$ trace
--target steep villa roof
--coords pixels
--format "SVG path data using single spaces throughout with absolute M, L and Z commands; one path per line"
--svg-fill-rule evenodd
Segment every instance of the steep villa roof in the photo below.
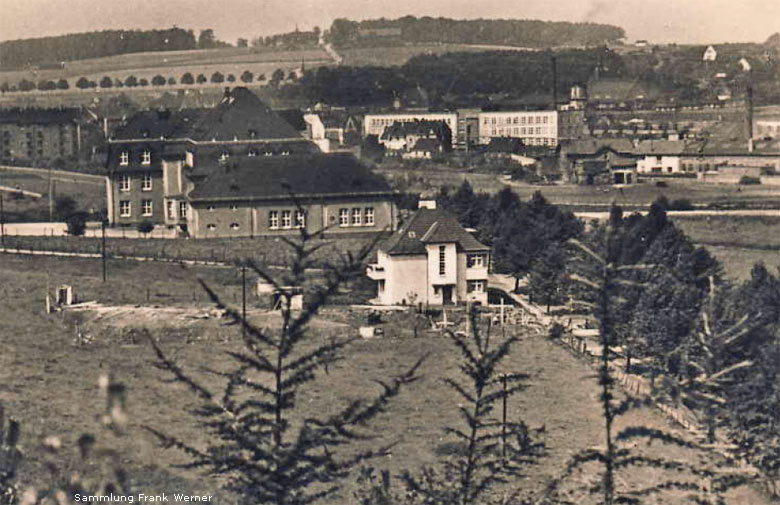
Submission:
M 207 115 L 209 109 L 190 109 L 179 111 L 160 110 L 156 111 L 145 111 L 139 112 L 132 116 L 127 123 L 115 132 L 113 139 L 118 140 L 145 139 L 143 138 L 156 139 L 164 138 L 171 139 L 179 139 L 192 137 L 195 125 Z
M 381 139 L 404 138 L 409 135 L 422 136 L 428 136 L 433 135 L 439 137 L 443 136 L 445 131 L 449 128 L 444 121 L 415 120 L 410 122 L 395 122 L 386 128 L 380 137 Z
M 565 144 L 567 155 L 591 156 L 596 154 L 603 149 L 608 149 L 620 153 L 630 154 L 634 152 L 634 148 L 633 144 L 629 139 L 623 138 L 615 138 L 613 139 L 590 139 L 574 140 L 570 141 Z
M 230 162 L 219 168 L 215 168 L 203 182 L 197 183 L 195 189 L 189 194 L 192 201 L 289 198 L 290 194 L 300 197 L 361 195 L 390 195 L 394 193 L 385 179 L 381 176 L 372 172 L 349 153 L 309 156 L 265 157 L 246 158 L 236 162 Z
M 470 252 L 487 252 L 491 248 L 481 243 L 461 226 L 454 215 L 440 209 L 419 209 L 410 219 L 382 248 L 388 255 L 413 255 L 426 253 L 426 244 L 435 244 L 456 243 L 459 250 Z

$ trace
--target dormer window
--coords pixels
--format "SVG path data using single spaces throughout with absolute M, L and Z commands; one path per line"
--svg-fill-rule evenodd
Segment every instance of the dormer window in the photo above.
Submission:
M 257 151 L 254 149 L 250 149 L 248 152 L 248 157 L 256 157 L 257 155 Z
M 268 157 L 273 156 L 273 153 L 270 151 L 265 151 L 264 154 L 264 156 Z
M 281 154 L 283 156 L 289 156 L 290 154 L 290 152 L 286 150 L 284 151 L 282 151 Z
M 248 131 L 249 138 L 253 139 L 256 138 L 257 134 L 256 130 L 250 129 Z
M 225 151 L 224 151 L 220 154 L 219 159 L 219 161 L 222 163 L 226 162 L 229 158 L 230 156 L 229 152 Z
M 147 149 L 142 152 L 141 157 L 141 164 L 146 165 L 152 164 L 151 163 L 151 151 Z
M 129 155 L 128 151 L 122 151 L 119 156 L 119 164 L 123 166 L 125 166 L 129 164 Z

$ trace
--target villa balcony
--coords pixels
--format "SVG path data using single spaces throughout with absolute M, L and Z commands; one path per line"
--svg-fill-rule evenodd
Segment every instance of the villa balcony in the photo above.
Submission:
M 368 264 L 366 270 L 366 274 L 370 279 L 375 280 L 385 280 L 385 271 L 384 267 L 377 264 Z

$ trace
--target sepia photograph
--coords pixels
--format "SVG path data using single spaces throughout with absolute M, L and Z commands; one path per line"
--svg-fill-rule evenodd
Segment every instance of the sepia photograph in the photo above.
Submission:
M 278 505 L 780 505 L 780 0 L 503 0 L 0 0 L 0 505 L 159 504 Z

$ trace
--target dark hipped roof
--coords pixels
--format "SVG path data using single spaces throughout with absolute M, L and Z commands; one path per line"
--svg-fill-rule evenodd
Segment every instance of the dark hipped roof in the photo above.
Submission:
M 383 139 L 400 138 L 404 138 L 409 135 L 422 136 L 426 136 L 433 135 L 442 137 L 448 128 L 447 124 L 443 121 L 421 120 L 414 121 L 404 122 L 395 121 L 392 125 L 386 127 L 380 138 Z
M 403 255 L 426 254 L 425 244 L 432 244 L 456 243 L 460 250 L 470 252 L 490 251 L 489 247 L 481 243 L 462 227 L 455 216 L 445 211 L 437 209 L 419 209 L 410 219 L 382 248 L 388 255 Z
M 210 109 L 209 113 L 196 127 L 194 131 L 194 140 L 206 141 L 217 140 L 234 140 L 300 138 L 300 134 L 254 94 L 245 87 L 239 87 L 227 92 L 216 108 Z
M 633 144 L 629 139 L 623 138 L 613 138 L 609 139 L 586 139 L 572 140 L 564 143 L 566 147 L 566 153 L 569 155 L 594 155 L 605 149 L 609 149 L 618 153 L 631 154 L 634 150 Z
M 169 139 L 178 139 L 191 138 L 195 127 L 208 113 L 208 109 L 191 109 L 182 111 L 159 110 L 138 112 L 130 118 L 128 122 L 116 131 L 113 138 L 119 140 L 141 139 L 145 138 L 154 139 L 164 138 Z
M 262 199 L 288 198 L 290 194 L 300 197 L 364 195 L 379 194 L 389 195 L 393 192 L 386 180 L 381 176 L 372 172 L 350 154 L 321 154 L 310 156 L 260 157 L 246 158 L 236 162 L 230 162 L 219 168 L 215 168 L 203 182 L 198 183 L 189 196 L 193 201 L 206 200 Z
M 238 87 L 231 90 L 226 90 L 225 95 L 218 105 L 213 108 L 172 111 L 168 110 L 148 111 L 141 112 L 132 117 L 127 124 L 118 130 L 114 137 L 121 140 L 151 138 L 186 138 L 197 141 L 269 140 L 302 138 L 298 132 L 247 88 Z

